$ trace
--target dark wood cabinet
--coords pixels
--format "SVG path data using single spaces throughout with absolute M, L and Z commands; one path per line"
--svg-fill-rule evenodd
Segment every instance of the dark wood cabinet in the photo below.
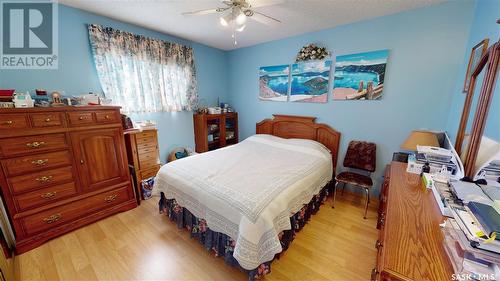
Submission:
M 236 144 L 238 141 L 238 117 L 237 113 L 225 113 L 223 114 L 195 114 L 193 115 L 196 152 L 200 153 L 224 147 L 228 145 Z
M 129 175 L 119 107 L 105 106 L 83 106 L 81 107 L 68 107 L 0 109 L 0 186 L 16 240 L 16 252 L 19 254 L 34 248 L 55 237 L 118 212 L 128 210 L 137 206 Z
M 119 183 L 127 180 L 127 165 L 123 149 L 124 145 L 123 136 L 120 129 L 114 129 L 96 130 L 71 133 L 71 136 L 75 157 L 79 165 L 77 165 L 82 183 L 85 189 L 92 190 L 98 189 L 102 187 Z

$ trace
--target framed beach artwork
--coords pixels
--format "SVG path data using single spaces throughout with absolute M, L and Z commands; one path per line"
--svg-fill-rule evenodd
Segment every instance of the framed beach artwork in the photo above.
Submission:
M 382 97 L 386 66 L 389 50 L 381 50 L 376 51 L 339 56 L 336 59 L 334 76 L 333 99 L 336 100 L 380 100 Z
M 296 63 L 292 65 L 291 74 L 291 85 L 290 100 L 294 102 L 306 102 L 323 103 L 327 102 L 328 96 L 328 91 L 330 72 L 332 62 L 328 60 L 329 61 L 309 61 Z
M 487 50 L 489 42 L 489 38 L 486 38 L 473 47 L 471 52 L 464 82 L 464 86 L 463 91 L 464 93 L 468 91 L 469 86 L 472 75 L 472 73 L 476 67 L 479 62 L 479 61 L 483 55 Z
M 259 76 L 259 100 L 276 101 L 288 101 L 289 77 L 289 65 L 279 65 L 277 66 L 272 66 L 260 67 Z

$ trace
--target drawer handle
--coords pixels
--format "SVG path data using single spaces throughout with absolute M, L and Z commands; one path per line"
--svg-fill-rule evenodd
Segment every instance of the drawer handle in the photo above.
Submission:
M 49 193 L 42 194 L 41 197 L 45 199 L 49 199 L 55 197 L 57 193 L 58 192 L 47 192 Z
M 11 120 L 7 120 L 9 121 L 6 121 L 2 124 L 7 125 L 12 125 L 14 122 Z
M 37 159 L 39 160 L 35 160 L 31 162 L 33 164 L 37 166 L 44 166 L 48 161 L 48 159 Z
M 378 240 L 377 239 L 375 246 L 375 247 L 378 251 L 383 245 L 382 242 L 381 242 Z
M 384 226 L 385 222 L 385 212 L 383 212 L 382 214 L 381 212 L 378 223 L 381 227 Z
M 114 201 L 115 201 L 118 196 L 119 195 L 113 194 L 115 195 L 111 195 L 104 198 L 104 201 L 108 203 L 110 203 Z
M 105 115 L 105 119 L 110 119 L 110 116 L 109 115 Z
M 79 120 L 83 120 L 87 118 L 84 116 L 79 116 Z
M 38 148 L 46 144 L 44 143 L 46 142 L 41 141 L 43 142 L 34 141 L 36 142 L 28 143 L 26 145 L 27 147 L 32 148 Z
M 46 118 L 45 121 L 46 122 L 50 122 L 52 120 L 50 118 Z
M 47 224 L 51 224 L 55 222 L 56 222 L 62 218 L 62 215 L 60 213 L 56 213 L 58 214 L 55 214 L 43 219 L 43 221 Z
M 36 178 L 36 180 L 42 183 L 50 182 L 52 180 L 53 176 L 44 176 Z
M 373 268 L 371 272 L 371 281 L 376 281 L 377 279 L 377 277 L 379 273 L 377 269 L 378 268 Z

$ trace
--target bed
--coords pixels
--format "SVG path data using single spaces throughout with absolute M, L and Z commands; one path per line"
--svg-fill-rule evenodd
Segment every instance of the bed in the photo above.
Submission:
M 270 271 L 270 262 L 288 247 L 295 234 L 328 196 L 337 161 L 340 133 L 324 124 L 317 124 L 314 117 L 274 115 L 272 119 L 266 119 L 256 125 L 256 134 L 235 145 L 181 159 L 163 166 L 157 174 L 153 193 L 161 194 L 160 211 L 165 213 L 181 227 L 185 227 L 210 250 L 225 258 L 227 263 L 237 266 L 248 272 L 250 280 L 261 277 Z

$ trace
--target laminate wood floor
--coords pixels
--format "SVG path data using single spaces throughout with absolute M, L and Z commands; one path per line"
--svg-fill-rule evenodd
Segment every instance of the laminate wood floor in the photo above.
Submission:
M 225 264 L 222 258 L 216 258 L 208 252 L 195 239 L 190 239 L 187 231 L 178 229 L 166 216 L 158 214 L 157 201 L 154 197 L 133 210 L 118 214 L 55 239 L 35 249 L 16 257 L 14 261 L 16 280 L 205 280 L 247 280 L 245 274 Z M 330 207 L 331 198 L 299 233 L 289 248 L 280 259 L 273 262 L 271 274 L 265 280 L 369 280 L 371 271 L 375 264 L 376 256 L 375 243 L 378 233 L 376 229 L 376 202 L 371 202 L 366 221 L 362 217 L 364 198 L 345 193 L 343 197 L 338 193 L 335 210 Z

